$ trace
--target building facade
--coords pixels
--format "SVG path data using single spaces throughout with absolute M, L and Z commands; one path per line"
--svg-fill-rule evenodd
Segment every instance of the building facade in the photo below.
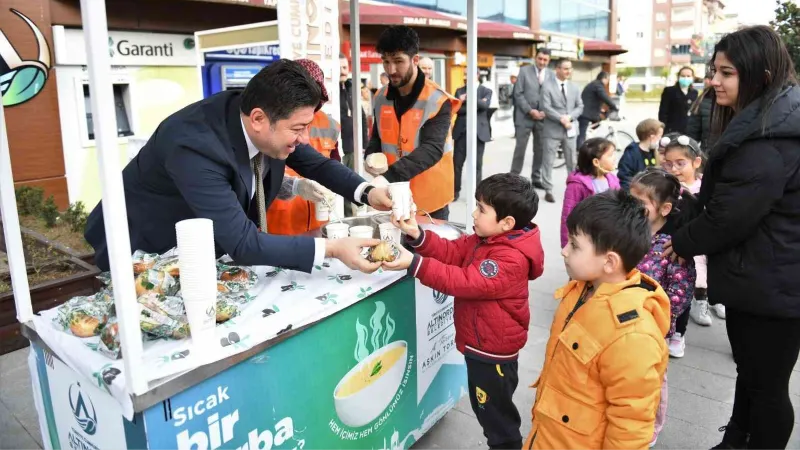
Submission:
M 627 67 L 632 69 L 634 73 L 629 79 L 629 86 L 650 91 L 654 86 L 674 83 L 679 69 L 685 66 L 692 67 L 698 77 L 703 76 L 708 57 L 707 42 L 715 36 L 714 25 L 723 19 L 724 3 L 718 0 L 619 0 L 620 4 L 618 15 L 619 24 L 618 43 L 632 50 L 618 61 L 620 67 Z

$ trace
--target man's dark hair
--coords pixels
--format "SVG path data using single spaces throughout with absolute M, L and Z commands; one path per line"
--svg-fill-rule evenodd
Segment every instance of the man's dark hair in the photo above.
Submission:
M 401 52 L 411 57 L 415 56 L 419 53 L 420 43 L 419 37 L 416 31 L 409 27 L 402 25 L 390 26 L 383 31 L 380 36 L 377 43 L 376 49 L 381 55 L 390 54 Z
M 296 62 L 288 59 L 280 59 L 259 71 L 249 82 L 241 94 L 241 104 L 240 109 L 243 114 L 248 115 L 256 108 L 262 109 L 271 123 L 286 119 L 292 115 L 298 108 L 307 107 L 317 108 L 321 100 L 322 95 L 320 87 L 305 68 Z
M 550 49 L 545 47 L 542 47 L 537 49 L 536 55 L 542 54 L 543 55 L 551 56 L 551 51 Z
M 495 209 L 498 222 L 506 217 L 510 216 L 515 219 L 515 229 L 519 230 L 528 226 L 538 211 L 538 196 L 531 182 L 519 176 L 508 173 L 501 173 L 489 177 L 483 180 L 478 184 L 475 196 L 476 200 L 484 203 Z
M 555 67 L 559 68 L 562 67 L 563 64 L 567 62 L 571 62 L 571 60 L 567 58 L 558 58 L 555 63 Z
M 596 80 L 601 80 L 608 79 L 609 77 L 609 73 L 604 71 L 600 71 L 602 72 L 599 72 L 596 78 Z
M 588 237 L 595 247 L 595 253 L 600 254 L 611 251 L 619 254 L 622 260 L 624 270 L 628 272 L 634 268 L 646 254 L 651 245 L 651 232 L 646 209 L 641 202 L 624 190 L 611 190 L 600 194 L 594 195 L 580 202 L 572 211 L 567 219 L 567 229 L 570 236 L 582 234 Z

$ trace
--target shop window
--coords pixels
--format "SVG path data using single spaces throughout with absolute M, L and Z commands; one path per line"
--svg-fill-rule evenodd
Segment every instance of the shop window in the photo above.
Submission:
M 666 36 L 666 31 L 662 29 L 663 30 L 657 30 L 656 34 L 656 38 L 659 39 L 664 39 Z
M 114 102 L 114 107 L 116 115 L 117 127 L 117 137 L 124 137 L 133 136 L 133 132 L 129 118 L 131 117 L 130 110 L 130 105 L 129 84 L 113 84 Z M 83 84 L 83 91 L 88 139 L 93 141 L 95 138 L 93 116 L 91 105 L 91 98 L 90 89 L 88 84 Z
M 689 55 L 690 53 L 691 47 L 688 43 L 684 45 L 673 45 L 671 48 L 671 54 L 674 55 Z

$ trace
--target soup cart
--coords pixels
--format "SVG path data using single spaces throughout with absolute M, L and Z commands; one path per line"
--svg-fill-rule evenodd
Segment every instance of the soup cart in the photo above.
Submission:
M 190 339 L 144 343 L 139 325 L 139 311 L 131 275 L 131 256 L 114 121 L 105 1 L 81 0 L 81 13 L 87 36 L 86 43 L 105 217 L 116 312 L 123 358 L 110 360 L 79 339 L 53 327 L 54 311 L 32 312 L 19 227 L 2 102 L 0 106 L 0 202 L 18 319 L 31 346 L 28 362 L 34 387 L 33 392 L 46 448 L 98 449 L 103 448 L 253 449 L 288 448 L 409 448 L 467 393 L 463 358 L 454 347 L 453 299 L 425 287 L 404 273 L 382 272 L 369 275 L 353 272 L 334 259 L 314 268 L 310 274 L 270 267 L 252 267 L 257 277 L 251 301 L 241 315 L 215 328 L 218 346 L 195 348 Z M 468 0 L 468 71 L 477 71 L 476 0 Z M 475 132 L 468 132 L 467 214 L 474 208 L 475 166 Z M 350 1 L 354 79 L 359 77 L 358 3 Z M 426 226 L 439 233 L 457 235 L 452 226 L 431 224 Z M 468 130 L 475 130 L 476 104 L 469 102 Z M 358 171 L 363 173 L 360 141 L 356 143 Z M 353 90 L 354 110 L 360 108 L 360 94 Z M 353 121 L 355 138 L 360 140 L 359 121 Z M 476 91 L 475 79 L 468 76 L 468 90 Z M 328 0 L 326 5 L 338 12 L 338 1 Z M 278 2 L 280 9 L 303 1 Z M 350 221 L 373 221 L 375 217 L 358 217 Z

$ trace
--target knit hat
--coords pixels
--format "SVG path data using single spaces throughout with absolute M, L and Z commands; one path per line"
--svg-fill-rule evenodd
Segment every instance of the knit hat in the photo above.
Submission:
M 321 101 L 316 110 L 319 110 L 323 105 L 329 101 L 329 97 L 324 82 L 324 75 L 322 70 L 316 62 L 308 59 L 299 59 L 295 61 L 305 68 L 320 87 L 321 91 Z

